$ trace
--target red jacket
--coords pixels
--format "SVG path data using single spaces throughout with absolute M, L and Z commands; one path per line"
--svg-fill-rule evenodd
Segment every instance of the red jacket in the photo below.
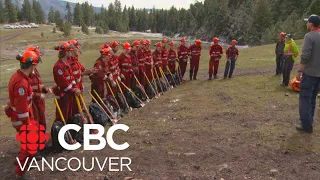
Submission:
M 234 58 L 239 55 L 238 50 L 236 47 L 229 46 L 226 52 L 228 58 L 231 59 L 229 58 Z
M 53 89 L 55 95 L 58 96 L 62 97 L 65 94 L 72 94 L 75 92 L 75 88 L 79 88 L 78 87 L 76 84 L 74 76 L 73 76 L 71 68 L 69 64 L 68 63 L 64 63 L 60 58 L 55 64 L 53 68 L 53 72 L 54 80 L 57 86 Z
M 139 72 L 139 68 L 138 66 L 139 62 L 137 54 L 137 51 L 131 50 L 129 54 L 131 59 L 132 64 L 132 68 L 136 74 Z
M 145 52 L 146 62 L 145 60 L 146 69 L 152 69 L 153 67 L 153 63 L 152 54 L 151 50 L 146 50 Z
M 178 58 L 179 60 L 183 60 L 187 61 L 188 57 L 189 49 L 187 46 L 181 45 L 178 47 Z
M 84 66 L 79 62 L 77 58 L 71 58 L 68 62 L 71 68 L 72 73 L 79 88 L 80 87 L 82 90 L 82 73 L 86 70 Z
M 153 60 L 154 64 L 157 68 L 162 67 L 162 53 L 159 51 L 155 50 L 152 55 L 153 56 Z
M 211 46 L 209 54 L 210 54 L 210 58 L 211 60 L 215 60 L 219 59 L 218 60 L 220 59 L 222 54 L 223 54 L 223 50 L 222 48 L 219 44 L 215 45 L 215 44 Z
M 168 56 L 169 52 L 164 46 L 161 51 L 162 60 L 162 64 L 163 66 L 167 66 L 168 64 Z
M 93 89 L 96 90 L 100 97 L 105 98 L 107 94 L 107 87 L 105 82 L 108 78 L 107 73 L 108 75 L 108 69 L 102 59 L 98 58 L 100 59 L 97 59 L 95 64 L 94 65 L 94 69 L 99 70 L 91 75 L 90 74 L 91 86 L 92 91 Z
M 189 49 L 190 54 L 191 58 L 192 59 L 199 60 L 201 55 L 201 46 L 199 46 L 194 44 L 190 46 Z
M 36 100 L 40 98 L 44 98 L 44 96 L 42 96 L 48 92 L 48 90 L 45 86 L 45 85 L 42 84 L 42 80 L 39 73 L 37 69 L 35 69 L 34 72 L 31 73 L 29 77 L 31 79 L 29 80 L 31 87 L 32 85 L 33 93 L 33 99 Z
M 168 60 L 169 64 L 172 63 L 170 64 L 175 63 L 177 56 L 176 52 L 174 50 L 170 49 L 169 51 Z
M 123 53 L 118 57 L 118 61 L 121 74 L 122 74 L 127 78 L 131 78 L 131 75 L 130 75 L 133 71 L 132 62 L 131 58 L 129 54 L 128 55 L 124 55 Z
M 9 82 L 8 89 L 10 102 L 10 106 L 6 109 L 6 114 L 10 117 L 11 117 L 12 126 L 16 128 L 18 130 L 20 129 L 21 125 L 25 124 L 25 125 L 29 124 L 29 121 L 34 119 L 33 118 L 32 103 L 33 90 L 31 85 L 29 81 L 30 80 L 28 76 L 27 76 L 19 70 L 17 70 L 17 72 L 13 74 Z
M 146 51 L 144 49 L 140 48 L 139 49 L 137 53 L 137 55 L 139 63 L 138 62 L 139 69 L 141 72 L 145 72 L 145 68 L 146 56 Z
M 112 58 L 107 64 L 107 70 L 110 71 L 108 72 L 112 74 L 114 82 L 117 79 L 120 74 L 120 70 L 118 64 L 118 59 L 114 59 Z

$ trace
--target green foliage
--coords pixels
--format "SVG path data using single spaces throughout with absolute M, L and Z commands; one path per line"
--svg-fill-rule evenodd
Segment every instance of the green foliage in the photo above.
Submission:
M 82 23 L 81 28 L 81 30 L 83 33 L 88 35 L 89 34 L 89 30 L 85 23 Z
M 3 0 L 0 0 L 0 23 L 4 23 L 5 21 L 5 10 L 3 6 Z
M 7 21 L 7 22 L 11 23 L 15 23 L 17 20 L 17 10 L 14 6 L 11 0 L 5 0 L 4 4 L 5 6 L 5 17 Z
M 75 6 L 74 10 L 73 19 L 73 24 L 79 26 L 80 28 L 82 20 L 83 16 L 81 6 L 78 2 Z
M 66 22 L 65 21 L 63 30 L 64 36 L 66 36 L 67 37 L 71 35 L 71 33 L 72 27 L 70 23 Z
M 95 33 L 102 34 L 103 34 L 103 31 L 101 27 L 100 26 L 96 26 Z
M 54 10 L 52 6 L 51 5 L 48 15 L 48 22 L 51 23 L 55 23 L 54 14 Z

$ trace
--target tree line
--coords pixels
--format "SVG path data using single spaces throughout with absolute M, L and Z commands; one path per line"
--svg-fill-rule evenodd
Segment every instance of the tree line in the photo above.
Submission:
M 30 23 L 32 22 L 40 24 L 45 22 L 45 13 L 42 8 L 39 1 L 35 0 L 33 0 L 31 5 L 30 0 L 24 0 L 22 6 L 22 8 L 19 8 L 18 3 L 14 4 L 11 0 L 0 0 L 0 23 L 14 23 L 20 21 L 26 21 Z
M 80 26 L 85 33 L 89 33 L 87 26 L 96 26 L 96 33 L 107 33 L 109 29 L 122 32 L 133 31 L 143 31 L 150 30 L 155 33 L 162 33 L 168 36 L 173 36 L 177 34 L 210 41 L 213 36 L 218 36 L 226 41 L 233 39 L 237 39 L 242 44 L 250 44 L 254 45 L 271 43 L 277 40 L 279 32 L 283 31 L 292 34 L 295 39 L 303 38 L 306 31 L 305 24 L 303 18 L 307 17 L 311 14 L 320 14 L 320 0 L 214 0 L 205 0 L 202 2 L 197 2 L 190 5 L 189 9 L 171 7 L 170 9 L 158 9 L 155 7 L 151 9 L 140 9 L 133 7 L 122 6 L 120 0 L 116 0 L 107 7 L 102 6 L 99 12 L 94 12 L 93 6 L 87 2 L 81 4 L 77 3 L 72 10 L 69 3 L 66 4 L 65 17 L 61 17 L 59 10 L 54 10 L 52 6 L 48 14 L 48 22 L 52 23 L 56 23 L 58 27 L 64 27 L 66 22 L 68 26 L 75 25 Z M 34 21 L 40 23 L 44 22 L 44 16 L 40 4 L 34 0 L 32 7 L 28 0 L 24 0 L 23 6 L 21 10 L 17 10 L 11 2 L 11 0 L 5 0 L 5 11 L 2 11 L 3 7 L 0 2 L 0 22 L 13 22 L 20 20 Z

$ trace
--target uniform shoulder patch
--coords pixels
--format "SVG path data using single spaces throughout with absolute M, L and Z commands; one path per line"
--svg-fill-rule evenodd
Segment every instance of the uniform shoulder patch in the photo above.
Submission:
M 58 69 L 58 73 L 59 75 L 63 75 L 63 71 L 60 69 Z
M 20 96 L 24 96 L 25 92 L 24 87 L 23 89 L 22 87 L 18 89 L 18 92 Z

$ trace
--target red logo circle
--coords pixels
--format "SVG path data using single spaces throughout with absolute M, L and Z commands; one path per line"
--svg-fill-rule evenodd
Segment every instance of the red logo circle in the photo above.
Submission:
M 35 154 L 40 150 L 44 149 L 45 147 L 45 143 L 49 141 L 50 137 L 50 135 L 49 134 L 45 132 L 45 129 L 43 125 L 38 125 L 38 124 L 35 120 L 31 121 L 29 125 L 22 125 L 19 132 L 16 135 L 16 139 L 19 143 L 20 141 L 20 146 L 23 150 L 27 150 L 30 154 Z

